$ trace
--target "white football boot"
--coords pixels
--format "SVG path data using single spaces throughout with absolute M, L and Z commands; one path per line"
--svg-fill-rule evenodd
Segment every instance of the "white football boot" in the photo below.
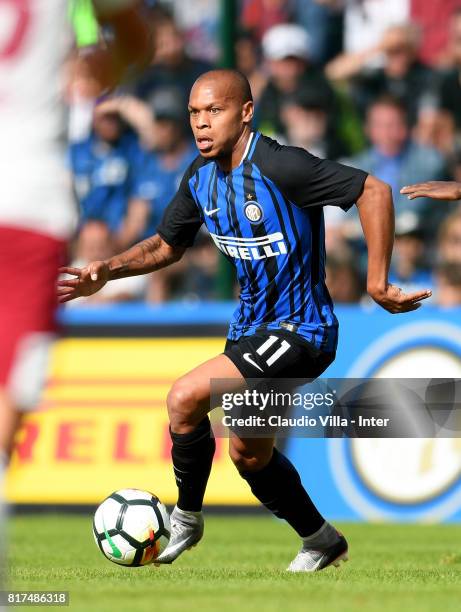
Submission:
M 338 567 L 341 561 L 348 561 L 348 545 L 346 539 L 331 525 L 326 521 L 323 526 L 314 534 L 303 539 L 303 544 L 301 550 L 290 564 L 286 571 L 293 572 L 312 572 L 319 571 L 331 565 Z
M 198 512 L 184 511 L 175 506 L 170 516 L 171 534 L 169 542 L 166 548 L 155 560 L 154 564 L 171 564 L 180 554 L 196 545 L 202 539 L 204 530 L 204 522 L 202 512 Z

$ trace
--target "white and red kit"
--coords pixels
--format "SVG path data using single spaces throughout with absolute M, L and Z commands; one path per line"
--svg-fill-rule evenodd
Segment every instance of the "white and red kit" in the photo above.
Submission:
M 48 349 L 52 335 L 56 330 L 55 315 L 57 303 L 56 292 L 57 269 L 65 261 L 67 241 L 76 227 L 77 211 L 71 192 L 70 180 L 65 168 L 63 107 L 61 99 L 62 67 L 68 51 L 71 38 L 67 17 L 68 6 L 66 0 L 0 0 L 0 387 L 7 388 L 18 406 L 26 408 L 36 404 L 46 366 Z M 99 11 L 110 12 L 134 4 L 133 0 L 93 0 Z

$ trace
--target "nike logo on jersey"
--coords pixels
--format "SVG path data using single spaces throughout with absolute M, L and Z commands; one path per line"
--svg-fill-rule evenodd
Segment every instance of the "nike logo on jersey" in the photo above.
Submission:
M 252 353 L 244 353 L 243 356 L 244 359 L 249 363 L 262 372 L 263 372 L 263 369 L 252 359 L 251 354 Z
M 205 214 L 210 217 L 220 210 L 220 208 L 215 208 L 210 210 L 204 209 Z
M 211 236 L 217 247 L 225 254 L 236 259 L 253 260 L 260 260 L 287 254 L 287 247 L 282 232 L 277 232 L 266 236 L 256 238 L 254 237 L 250 238 L 221 236 L 210 233 Z

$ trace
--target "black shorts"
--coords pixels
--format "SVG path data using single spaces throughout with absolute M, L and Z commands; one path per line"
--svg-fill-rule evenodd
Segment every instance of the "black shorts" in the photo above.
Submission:
M 236 341 L 227 340 L 224 353 L 236 366 L 245 379 L 252 378 L 284 378 L 313 379 L 319 377 L 333 361 L 336 353 L 325 353 L 296 333 L 281 329 L 275 330 L 260 329 L 250 336 L 244 336 Z

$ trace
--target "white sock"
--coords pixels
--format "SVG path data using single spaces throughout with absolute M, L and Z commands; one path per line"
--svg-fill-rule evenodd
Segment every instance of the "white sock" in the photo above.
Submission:
M 338 539 L 338 533 L 336 529 L 329 523 L 326 521 L 319 530 L 309 536 L 302 538 L 303 542 L 305 548 L 314 548 L 318 547 L 322 548 L 330 545 Z

